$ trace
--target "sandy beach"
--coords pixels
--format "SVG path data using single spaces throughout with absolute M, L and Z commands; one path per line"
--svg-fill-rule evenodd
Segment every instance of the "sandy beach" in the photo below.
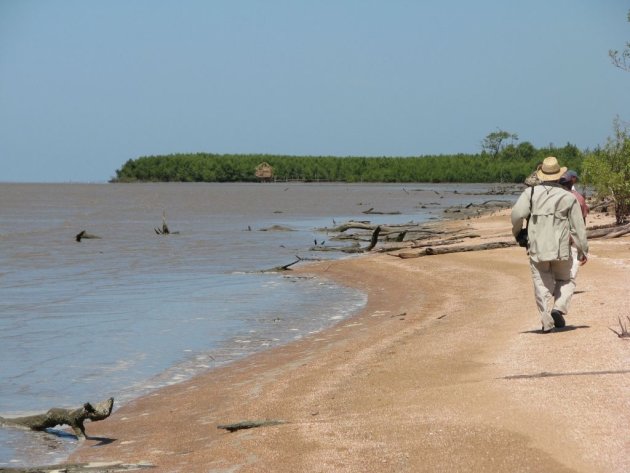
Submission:
M 154 464 L 153 472 L 571 472 L 630 472 L 630 339 L 619 339 L 608 327 L 619 330 L 618 317 L 627 322 L 630 275 L 630 237 L 590 240 L 590 259 L 578 274 L 578 285 L 565 330 L 541 335 L 526 253 L 519 247 L 405 259 L 378 253 L 342 260 L 305 264 L 293 272 L 332 279 L 367 292 L 368 304 L 360 314 L 312 337 L 235 362 L 134 401 L 118 409 L 105 421 L 87 424 L 88 439 L 69 459 L 74 462 L 112 461 Z M 508 210 L 490 216 L 442 223 L 450 227 L 465 226 L 481 236 L 468 244 L 511 239 Z M 231 432 L 216 427 L 221 424 L 267 419 L 280 424 Z M 591 217 L 589 225 L 604 223 L 606 217 Z

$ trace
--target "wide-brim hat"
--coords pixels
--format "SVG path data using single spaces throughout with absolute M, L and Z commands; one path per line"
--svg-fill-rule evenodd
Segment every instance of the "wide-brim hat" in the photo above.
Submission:
M 537 171 L 537 177 L 542 181 L 555 181 L 559 180 L 562 175 L 566 173 L 568 167 L 561 167 L 558 162 L 556 157 L 551 156 L 544 159 L 543 163 Z

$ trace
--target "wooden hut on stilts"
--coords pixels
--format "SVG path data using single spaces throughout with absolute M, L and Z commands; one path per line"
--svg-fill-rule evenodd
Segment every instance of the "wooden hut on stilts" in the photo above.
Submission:
M 261 182 L 271 182 L 273 178 L 273 167 L 266 162 L 263 162 L 257 166 L 255 170 L 255 175 L 259 180 Z

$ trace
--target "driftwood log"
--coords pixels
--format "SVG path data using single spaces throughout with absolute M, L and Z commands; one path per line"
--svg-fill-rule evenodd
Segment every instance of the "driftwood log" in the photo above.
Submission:
M 375 211 L 373 207 L 369 209 L 364 211 L 361 213 L 371 215 L 369 214 L 376 215 L 399 215 L 402 213 L 398 211 L 382 212 L 384 211 Z
M 290 263 L 284 265 L 278 266 L 260 271 L 260 272 L 265 273 L 271 273 L 287 271 L 291 271 L 291 266 L 303 261 L 323 261 L 319 258 L 304 258 L 296 255 L 296 260 Z
M 266 273 L 270 272 L 274 272 L 291 271 L 290 267 L 294 265 L 303 260 L 303 259 L 296 255 L 296 260 L 290 263 L 283 265 L 274 267 L 269 269 L 263 270 L 260 272 Z
M 281 225 L 273 225 L 271 226 L 266 228 L 262 228 L 258 231 L 267 232 L 265 231 L 274 232 L 291 232 L 295 231 L 295 230 L 289 227 Z
M 167 225 L 165 211 L 163 211 L 162 221 L 162 225 L 161 228 L 155 227 L 154 230 L 156 234 L 161 235 L 166 235 L 170 234 L 170 230 Z
M 377 251 L 384 252 L 427 246 L 436 246 L 448 244 L 459 243 L 465 238 L 476 238 L 480 235 L 466 233 L 468 229 L 458 229 L 450 231 L 438 229 L 424 223 L 413 223 L 390 225 L 373 225 L 367 222 L 359 222 L 351 221 L 331 229 L 322 229 L 328 232 L 340 232 L 330 237 L 331 241 L 352 240 L 356 243 L 351 246 L 334 247 L 329 245 L 325 247 L 321 245 L 310 248 L 311 251 L 335 251 L 347 253 L 361 253 L 373 250 L 380 240 L 381 245 Z M 351 229 L 359 230 L 359 233 L 350 234 L 345 232 Z M 369 242 L 368 246 L 362 246 L 359 242 Z M 432 243 L 424 243 L 430 241 Z
M 226 430 L 230 432 L 234 432 L 239 430 L 278 425 L 286 423 L 286 421 L 280 420 L 249 420 L 230 424 L 218 425 L 217 428 Z
M 88 233 L 84 230 L 83 230 L 75 236 L 75 238 L 76 242 L 80 242 L 83 239 L 99 239 L 102 237 Z
M 326 228 L 328 227 L 318 229 L 319 231 L 332 232 L 342 233 L 350 229 L 370 230 L 374 230 L 375 226 L 370 224 L 369 222 L 363 221 L 350 221 L 331 228 Z
M 624 325 L 626 324 L 622 323 L 621 318 L 618 318 L 620 328 L 619 332 L 609 327 L 609 329 L 613 332 L 620 338 L 626 339 L 630 339 L 630 333 L 628 330 L 629 325 Z M 628 317 L 626 317 L 629 323 L 630 323 L 630 317 L 626 316 Z
M 26 428 L 31 430 L 40 431 L 60 425 L 69 425 L 73 430 L 78 439 L 82 439 L 86 438 L 84 423 L 86 420 L 97 421 L 105 419 L 111 414 L 114 402 L 114 398 L 110 398 L 92 405 L 89 401 L 79 408 L 75 409 L 53 408 L 42 414 L 30 416 L 11 418 L 6 418 L 0 417 L 0 425 L 11 427 L 19 427 Z
M 512 380 L 517 379 L 523 379 L 544 378 L 553 377 L 576 376 L 590 376 L 613 375 L 624 375 L 630 373 L 630 370 L 625 369 L 623 370 L 611 370 L 593 371 L 571 372 L 560 372 L 556 373 L 550 372 L 542 372 L 534 374 L 510 375 L 498 379 Z
M 369 245 L 363 247 L 357 242 L 352 246 L 337 247 L 318 245 L 310 248 L 311 251 L 336 251 L 350 254 L 354 254 L 368 252 L 374 248 L 378 242 L 379 235 L 381 231 L 382 226 L 377 226 L 373 231 L 371 236 Z
M 471 232 L 469 228 L 446 230 L 436 227 L 430 223 L 419 223 L 409 222 L 405 224 L 383 225 L 375 225 L 368 221 L 350 221 L 339 225 L 333 220 L 334 227 L 319 228 L 316 230 L 328 233 L 330 241 L 350 240 L 355 243 L 350 246 L 337 246 L 317 244 L 309 250 L 316 251 L 340 252 L 352 254 L 374 251 L 386 252 L 403 251 L 421 248 L 430 248 L 419 253 L 406 254 L 400 257 L 414 257 L 451 252 L 474 251 L 514 246 L 514 243 L 483 244 L 470 247 L 458 247 L 454 249 L 443 250 L 432 252 L 431 248 L 459 244 L 465 239 L 479 238 L 481 236 Z M 587 239 L 602 238 L 615 238 L 630 234 L 630 223 L 592 227 L 587 230 Z M 511 203 L 505 201 L 492 199 L 479 204 L 470 204 L 465 207 L 449 209 L 453 212 L 476 208 L 474 213 L 483 208 L 486 213 L 492 206 L 498 204 L 500 208 Z M 375 251 L 375 246 L 380 240 L 380 246 Z M 367 247 L 362 242 L 370 242 Z M 500 235 L 502 239 L 508 235 Z M 357 232 L 348 232 L 355 229 Z M 376 233 L 377 228 L 381 229 Z
M 596 238 L 617 238 L 625 235 L 630 233 L 630 223 L 623 225 L 612 224 L 613 225 L 594 228 L 587 231 L 587 238 L 591 239 Z
M 76 463 L 67 463 L 51 465 L 31 467 L 14 467 L 6 468 L 0 467 L 0 473 L 118 473 L 130 471 L 138 471 L 144 469 L 149 469 L 154 468 L 154 465 L 147 463 L 125 463 L 118 461 L 110 462 Z
M 396 256 L 403 259 L 407 259 L 440 254 L 454 253 L 486 250 L 511 247 L 516 246 L 516 242 L 490 242 L 485 244 L 452 247 L 427 247 L 418 252 L 401 252 L 391 256 Z
M 592 212 L 596 210 L 605 209 L 606 209 L 610 206 L 614 206 L 614 200 L 612 199 L 606 199 L 600 202 L 590 204 L 589 207 L 590 212 Z
M 159 235 L 179 234 L 179 231 L 177 231 L 171 232 L 167 224 L 166 219 L 165 211 L 163 211 L 162 221 L 162 225 L 161 228 L 157 227 L 154 228 L 155 233 Z
M 397 256 L 404 259 L 415 258 L 425 256 L 450 253 L 476 251 L 511 247 L 516 246 L 516 242 L 493 242 L 476 245 L 464 246 L 456 246 L 440 248 L 435 247 L 444 246 L 461 241 L 461 238 L 473 238 L 479 235 L 462 235 L 458 237 L 450 237 L 442 240 L 424 244 L 420 243 L 413 244 L 412 248 L 426 247 L 420 251 L 412 252 L 400 252 L 391 256 Z M 587 239 L 606 238 L 617 238 L 625 235 L 630 234 L 630 223 L 623 225 L 613 225 L 594 228 L 587 231 Z M 390 245 L 386 251 L 394 251 L 398 249 Z M 454 241 L 448 241 L 452 238 L 457 239 Z

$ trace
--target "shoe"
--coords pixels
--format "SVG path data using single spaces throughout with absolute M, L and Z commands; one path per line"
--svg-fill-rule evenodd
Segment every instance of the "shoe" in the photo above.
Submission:
M 543 334 L 547 334 L 555 332 L 555 327 L 552 327 L 546 330 L 544 329 L 544 325 L 541 329 L 541 333 Z
M 558 328 L 562 328 L 566 326 L 565 320 L 561 311 L 555 309 L 551 311 L 551 317 L 553 318 L 555 327 Z

